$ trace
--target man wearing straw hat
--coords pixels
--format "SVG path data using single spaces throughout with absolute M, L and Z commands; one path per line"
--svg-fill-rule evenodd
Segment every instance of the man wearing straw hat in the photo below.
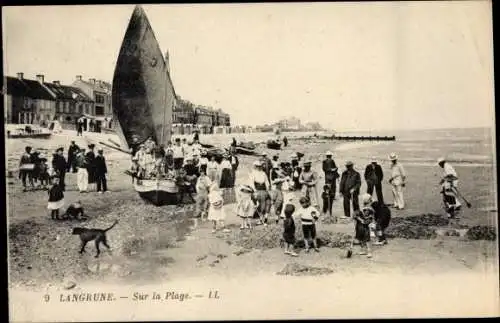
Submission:
M 398 161 L 398 157 L 395 153 L 391 153 L 389 157 L 392 163 L 391 166 L 391 176 L 388 182 L 392 185 L 392 189 L 394 200 L 393 207 L 401 210 L 405 208 L 405 203 L 403 193 L 403 188 L 405 187 L 406 179 L 406 174 L 404 169 L 402 165 Z
M 354 169 L 354 165 L 352 161 L 347 161 L 345 165 L 346 165 L 346 170 L 342 174 L 339 190 L 343 197 L 344 217 L 340 218 L 350 218 L 351 214 L 350 210 L 351 208 L 351 199 L 352 201 L 353 212 L 359 211 L 359 192 L 361 185 L 361 177 L 359 173 Z

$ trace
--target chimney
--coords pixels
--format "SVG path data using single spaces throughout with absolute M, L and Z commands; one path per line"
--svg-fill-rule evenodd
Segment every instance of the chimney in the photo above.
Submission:
M 53 84 L 60 85 L 60 81 L 53 81 Z
M 80 80 L 81 82 L 82 78 L 82 75 L 77 75 L 76 78 L 76 80 Z
M 96 80 L 93 78 L 89 79 L 89 81 L 93 84 L 95 84 Z
M 44 75 L 42 74 L 38 74 L 37 76 L 36 74 L 37 81 L 42 84 L 44 83 Z
M 19 80 L 23 80 L 24 73 L 20 72 L 21 73 L 17 73 L 17 77 Z

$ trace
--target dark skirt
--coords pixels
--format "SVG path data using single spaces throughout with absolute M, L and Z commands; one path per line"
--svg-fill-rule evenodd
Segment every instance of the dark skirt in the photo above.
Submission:
M 88 183 L 91 184 L 96 183 L 97 179 L 96 173 L 95 170 L 96 169 L 90 168 L 86 171 L 88 171 Z
M 285 232 L 283 235 L 283 238 L 286 243 L 291 244 L 295 244 L 296 241 L 295 236 L 293 233 L 289 233 Z
M 221 175 L 220 184 L 220 188 L 229 188 L 234 187 L 233 182 L 234 184 L 233 177 L 233 173 L 232 169 L 228 169 L 226 168 L 222 170 Z
M 305 239 L 307 240 L 316 239 L 316 229 L 315 224 L 311 224 L 313 225 L 302 225 L 302 227 L 304 238 Z
M 367 224 L 363 224 L 358 221 L 357 220 L 355 229 L 356 227 L 355 237 L 359 242 L 364 243 L 370 241 L 370 230 L 368 225 Z

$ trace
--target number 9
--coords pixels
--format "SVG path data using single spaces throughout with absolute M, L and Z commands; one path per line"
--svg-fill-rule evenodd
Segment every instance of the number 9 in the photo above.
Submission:
M 49 302 L 50 300 L 50 295 L 46 294 L 44 296 L 44 300 L 45 302 Z

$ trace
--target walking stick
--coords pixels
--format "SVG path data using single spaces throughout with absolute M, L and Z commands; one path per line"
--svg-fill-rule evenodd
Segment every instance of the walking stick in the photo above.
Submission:
M 470 207 L 472 206 L 470 202 L 465 199 L 466 198 L 462 196 L 456 187 L 453 187 L 454 192 L 465 202 L 468 208 L 472 208 Z

